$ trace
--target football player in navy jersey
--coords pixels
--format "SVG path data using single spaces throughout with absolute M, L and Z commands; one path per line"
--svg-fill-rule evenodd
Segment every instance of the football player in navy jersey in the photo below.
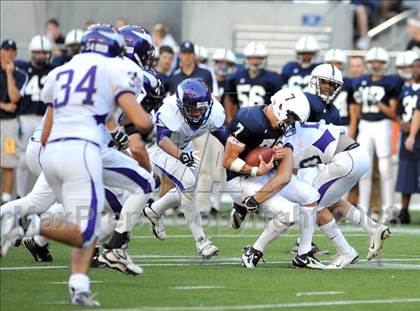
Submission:
M 295 50 L 297 57 L 297 61 L 293 61 L 288 63 L 284 65 L 281 75 L 283 87 L 299 87 L 303 89 L 308 85 L 310 78 L 311 73 L 314 68 L 318 65 L 315 61 L 317 54 L 320 49 L 320 45 L 314 37 L 310 36 L 303 36 L 297 41 L 295 46 Z
M 286 233 L 289 226 L 295 221 L 294 202 L 299 205 L 299 226 L 301 237 L 298 253 L 292 262 L 295 267 L 319 269 L 325 268 L 313 255 L 311 243 L 315 220 L 316 203 L 319 198 L 317 191 L 310 185 L 288 175 L 283 167 L 289 163 L 280 163 L 277 169 L 273 168 L 273 160 L 282 158 L 277 152 L 281 149 L 276 145 L 282 136 L 288 132 L 290 124 L 297 120 L 306 121 L 310 112 L 309 104 L 301 90 L 288 88 L 278 92 L 271 98 L 272 104 L 264 106 L 245 107 L 239 110 L 229 126 L 229 137 L 226 144 L 223 165 L 227 171 L 227 176 L 229 193 L 235 203 L 231 215 L 231 222 L 234 229 L 239 228 L 248 211 L 255 212 L 260 216 L 268 218 L 267 226 L 256 242 L 251 246 L 247 246 L 243 249 L 242 264 L 248 268 L 255 268 L 262 256 L 265 248 L 269 243 L 281 235 Z M 247 154 L 258 146 L 272 147 L 274 152 L 272 159 L 268 164 L 260 157 L 260 166 L 251 166 L 244 161 Z M 305 189 L 305 196 L 296 197 L 296 188 Z
M 338 125 L 340 125 L 348 131 L 349 121 L 349 110 L 350 98 L 352 98 L 352 79 L 344 77 L 342 86 L 340 91 L 334 99 L 333 104 L 338 110 L 340 115 L 340 121 Z M 325 53 L 324 58 L 325 63 L 333 65 L 342 71 L 343 71 L 347 63 L 347 56 L 345 52 L 341 50 L 337 49 L 331 49 Z
M 413 71 L 412 73 L 414 60 L 418 59 L 417 58 L 417 53 L 411 50 L 407 50 L 409 51 L 404 51 L 399 53 L 396 58 L 395 65 L 397 69 L 397 73 L 399 77 L 403 80 L 405 85 L 410 85 L 412 81 L 413 77 Z
M 328 124 L 340 125 L 340 115 L 338 110 L 333 103 L 333 101 L 341 89 L 343 82 L 342 74 L 340 70 L 333 65 L 329 64 L 322 64 L 315 67 L 310 76 L 311 78 L 309 84 L 304 93 L 309 101 L 311 109 L 311 112 L 307 122 L 318 122 L 323 119 Z
M 415 109 L 420 97 L 420 58 L 415 60 L 412 72 L 413 83 L 404 87 L 399 97 L 397 112 L 398 114 L 397 119 L 400 125 L 399 162 L 396 186 L 396 191 L 402 193 L 401 204 L 401 209 L 398 217 L 400 222 L 404 224 L 410 223 L 410 215 L 408 211 L 408 207 L 412 193 L 420 193 L 420 154 L 406 149 L 405 142 L 410 132 L 410 127 Z
M 223 103 L 224 89 L 225 81 L 227 77 L 235 73 L 237 69 L 236 65 L 237 61 L 235 54 L 231 50 L 225 49 L 217 49 L 212 56 L 214 63 L 215 72 L 219 90 L 219 99 Z
M 80 53 L 81 45 L 81 41 L 83 34 L 83 30 L 79 29 L 73 29 L 66 35 L 65 42 L 65 46 L 66 48 L 64 53 L 58 56 L 52 58 L 51 63 L 53 67 L 61 66 L 62 65 L 71 60 L 73 56 L 79 53 Z
M 381 180 L 382 212 L 387 208 L 391 207 L 393 203 L 393 195 L 392 164 L 391 159 L 392 121 L 396 116 L 397 99 L 399 91 L 401 87 L 401 80 L 395 76 L 386 76 L 385 72 L 389 59 L 388 53 L 383 48 L 375 47 L 368 51 L 365 60 L 370 74 L 359 77 L 353 81 L 353 94 L 354 100 L 357 105 L 352 105 L 350 112 L 350 118 L 349 137 L 355 138 L 357 121 L 360 117 L 358 138 L 360 145 L 367 149 L 372 160 L 375 151 L 379 159 L 378 166 Z M 359 182 L 359 206 L 366 212 L 368 211 L 372 186 L 372 169 L 371 168 Z
M 39 124 L 46 110 L 46 106 L 41 100 L 41 92 L 48 74 L 53 68 L 50 62 L 52 47 L 51 43 L 47 37 L 41 35 L 37 35 L 32 38 L 29 46 L 29 50 L 31 54 L 31 59 L 29 62 L 23 61 L 16 62 L 16 66 L 25 72 L 28 77 L 27 83 L 24 89 L 22 98 L 18 106 L 17 112 L 19 123 L 19 141 L 18 145 L 19 155 L 19 166 L 16 173 L 17 186 L 16 190 L 18 196 L 22 197 L 27 194 L 27 184 L 29 175 L 29 171 L 26 164 L 25 156 L 25 150 L 31 135 Z
M 268 105 L 270 102 L 270 97 L 276 93 L 281 88 L 282 84 L 280 77 L 275 73 L 265 69 L 267 60 L 268 52 L 266 48 L 262 43 L 256 42 L 251 42 L 244 48 L 245 64 L 245 68 L 239 70 L 234 74 L 226 79 L 224 92 L 225 92 L 224 104 L 226 112 L 226 120 L 229 124 L 235 114 L 239 108 L 257 105 Z

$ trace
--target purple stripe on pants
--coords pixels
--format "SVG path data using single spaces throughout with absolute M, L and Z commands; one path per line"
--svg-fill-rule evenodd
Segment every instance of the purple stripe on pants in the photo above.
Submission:
M 114 171 L 115 172 L 123 175 L 135 182 L 138 186 L 140 186 L 145 194 L 148 193 L 152 192 L 152 186 L 148 180 L 143 177 L 134 170 L 129 168 L 109 168 L 105 167 L 106 170 Z
M 105 188 L 105 197 L 113 212 L 119 215 L 122 209 L 122 206 L 117 197 L 113 192 L 108 189 Z
M 161 167 L 155 164 L 153 164 L 161 170 L 163 174 L 167 176 L 176 186 L 182 193 L 183 191 L 184 193 L 185 189 L 182 183 L 176 177 L 172 175 Z
M 98 205 L 95 187 L 93 180 L 91 178 L 91 190 L 92 196 L 90 205 L 88 225 L 83 233 L 83 239 L 84 243 L 89 242 L 92 238 L 95 232 L 96 223 L 97 209 Z

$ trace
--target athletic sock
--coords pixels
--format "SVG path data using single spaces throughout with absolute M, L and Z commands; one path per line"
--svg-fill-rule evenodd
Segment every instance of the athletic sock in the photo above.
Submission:
M 181 193 L 181 208 L 180 208 L 184 215 L 187 221 L 187 223 L 191 231 L 196 242 L 205 237 L 205 234 L 203 230 L 201 219 L 201 214 L 199 208 L 196 207 L 191 197 L 191 193 L 185 194 L 187 193 Z
M 346 253 L 346 254 L 350 253 L 351 249 L 351 247 L 343 235 L 341 231 L 338 227 L 334 219 L 333 219 L 328 223 L 319 227 L 320 229 L 324 234 L 324 235 L 330 239 L 336 249 L 337 253 Z
M 178 206 L 181 200 L 181 195 L 178 189 L 175 188 L 166 193 L 166 194 L 152 204 L 151 207 L 157 214 L 162 215 L 164 214 L 167 209 L 173 208 Z
M 69 281 L 69 291 L 71 296 L 74 293 L 86 292 L 90 292 L 90 282 L 89 278 L 86 274 L 80 273 L 74 273 L 70 276 Z
M 267 223 L 266 227 L 260 236 L 257 240 L 253 245 L 253 248 L 263 253 L 265 248 L 271 242 L 276 239 L 281 235 L 287 232 L 288 230 L 288 226 L 280 222 L 275 218 L 273 219 L 272 219 Z
M 316 208 L 312 208 L 300 206 L 299 215 L 299 223 L 300 241 L 298 251 L 298 255 L 306 254 L 311 251 L 312 247 L 311 245 L 312 241 L 313 234 L 316 223 Z
M 366 214 L 355 207 L 351 207 L 348 213 L 345 217 L 345 219 L 349 221 L 353 224 L 363 229 L 367 234 L 371 235 L 374 231 L 374 227 L 378 225 L 376 222 L 369 218 Z

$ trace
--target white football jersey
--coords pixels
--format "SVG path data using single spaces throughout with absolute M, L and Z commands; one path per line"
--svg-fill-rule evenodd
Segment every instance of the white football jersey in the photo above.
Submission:
M 322 123 L 312 123 L 308 122 L 304 124 L 297 123 L 296 124 L 296 133 L 292 135 L 282 138 L 282 142 L 283 146 L 289 146 L 293 151 L 294 169 L 300 169 L 315 166 L 322 163 L 327 164 L 331 162 L 337 147 L 338 141 L 342 131 L 340 127 L 329 124 L 329 125 Z
M 186 122 L 177 105 L 176 100 L 177 100 L 176 95 L 173 95 L 164 99 L 163 104 L 157 112 L 155 119 L 155 126 L 162 126 L 168 128 L 172 133 L 170 137 L 171 141 L 179 148 L 182 149 L 186 148 L 191 141 L 200 136 L 208 132 L 211 132 L 223 126 L 225 119 L 225 112 L 223 106 L 213 96 L 213 103 L 209 117 L 199 128 L 195 130 L 191 129 L 190 125 Z
M 51 71 L 48 76 L 41 95 L 43 101 L 48 104 L 52 104 L 54 109 L 53 120 L 53 126 L 48 141 L 69 137 L 85 139 L 99 144 L 103 143 L 104 123 L 108 114 L 114 111 L 118 97 L 126 92 L 136 93 L 138 88 L 141 88 L 141 80 L 133 75 L 129 75 L 123 59 L 119 57 L 108 57 L 95 53 L 83 53 L 75 56 L 67 63 Z

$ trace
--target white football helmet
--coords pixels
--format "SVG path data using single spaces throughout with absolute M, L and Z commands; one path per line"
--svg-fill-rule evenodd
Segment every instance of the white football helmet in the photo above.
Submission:
M 52 49 L 52 45 L 50 41 L 46 36 L 41 35 L 37 35 L 32 38 L 32 39 L 29 46 L 29 50 L 31 54 L 31 58 L 32 62 L 33 63 L 41 67 L 49 63 L 51 56 Z M 41 52 L 43 53 L 38 53 Z
M 309 117 L 310 113 L 310 106 L 309 102 L 307 98 L 301 89 L 297 88 L 283 88 L 274 94 L 270 99 L 273 112 L 274 115 L 278 121 L 278 128 L 282 130 L 286 133 L 289 126 L 294 124 L 294 121 L 306 122 Z M 292 112 L 295 116 L 295 120 L 288 120 L 288 114 Z
M 312 72 L 310 81 L 307 90 L 310 93 L 318 96 L 323 101 L 327 104 L 331 103 L 332 101 L 341 89 L 343 82 L 343 77 L 341 71 L 336 67 L 330 64 L 322 64 L 315 67 Z M 321 83 L 326 81 L 330 82 L 332 84 L 331 89 L 322 88 Z
M 347 54 L 343 51 L 339 49 L 331 49 L 327 51 L 324 56 L 324 62 L 327 63 L 334 62 L 341 63 L 343 66 L 347 64 Z
M 380 47 L 374 47 L 368 51 L 365 57 L 365 61 L 370 72 L 375 75 L 382 75 L 384 74 L 389 62 L 389 57 L 388 52 L 384 49 Z M 378 61 L 383 63 L 384 65 L 380 67 L 377 68 L 371 65 L 373 61 Z
M 409 50 L 401 52 L 397 55 L 395 65 L 397 68 L 398 75 L 403 79 L 406 80 L 410 80 L 412 77 L 412 70 L 410 67 L 417 58 L 419 57 L 415 51 Z
M 320 50 L 320 46 L 318 42 L 314 37 L 310 36 L 302 36 L 296 43 L 294 48 L 297 55 L 297 58 L 302 67 L 305 68 L 309 67 L 315 61 L 316 55 Z M 313 53 L 314 55 L 309 61 L 301 59 L 300 53 Z
M 217 49 L 212 56 L 213 61 L 225 61 L 229 63 L 236 64 L 237 62 L 236 56 L 235 55 L 231 50 L 227 49 Z
M 78 44 L 80 44 L 84 32 L 80 29 L 73 29 L 66 35 L 65 40 L 65 45 Z
M 29 46 L 29 51 L 32 52 L 38 51 L 47 52 L 51 52 L 52 50 L 52 45 L 50 41 L 46 36 L 41 35 L 37 35 L 32 38 L 32 39 Z
M 213 55 L 212 57 L 213 61 L 218 62 L 224 62 L 222 63 L 216 63 L 215 66 L 215 73 L 221 76 L 226 76 L 231 74 L 235 72 L 236 70 L 236 62 L 237 62 L 235 54 L 230 50 L 226 49 L 217 49 Z
M 246 68 L 263 69 L 266 67 L 268 52 L 264 44 L 263 44 L 259 42 L 250 42 L 245 48 L 243 53 L 245 57 L 246 58 L 245 63 Z M 247 58 L 251 58 L 249 57 L 254 57 L 263 58 L 262 62 L 258 65 L 252 65 L 248 63 Z
M 202 46 L 198 45 L 195 45 L 194 50 L 195 50 L 195 54 L 200 63 L 207 63 L 208 59 L 209 58 L 207 49 Z

